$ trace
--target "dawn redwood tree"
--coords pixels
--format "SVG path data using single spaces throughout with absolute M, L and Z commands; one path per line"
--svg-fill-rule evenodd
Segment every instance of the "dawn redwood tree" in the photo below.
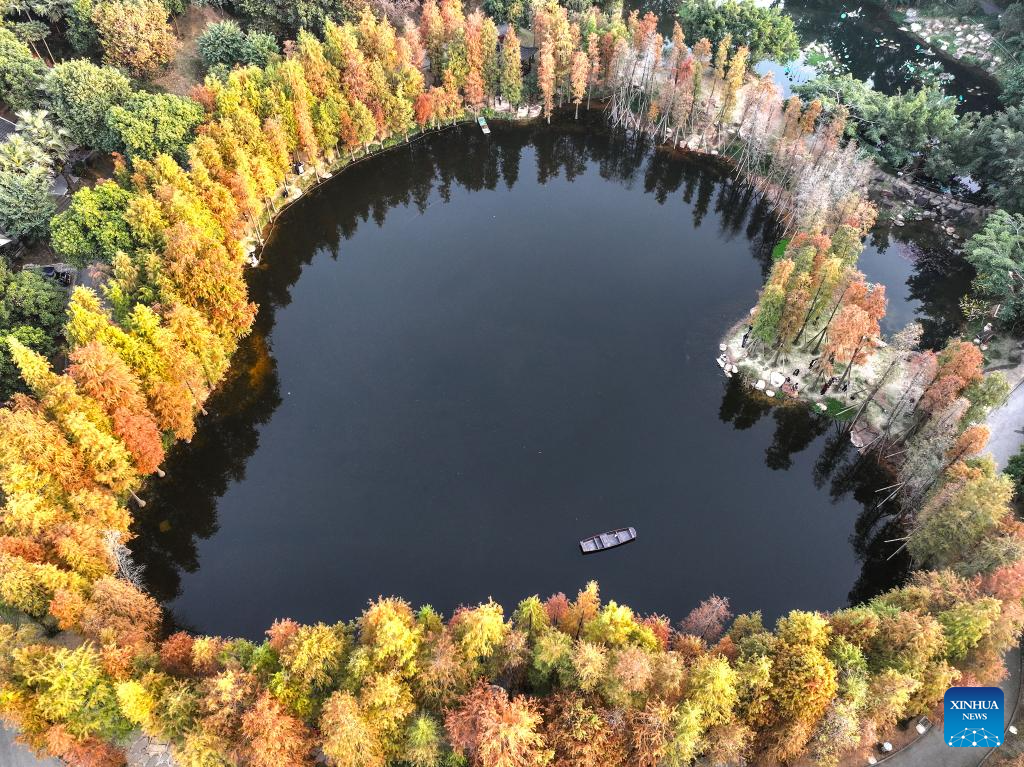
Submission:
M 466 660 L 472 663 L 484 662 L 494 655 L 504 640 L 509 628 L 505 622 L 501 605 L 491 601 L 472 608 L 460 608 L 451 619 L 450 628 Z
M 368 661 L 376 671 L 396 671 L 406 678 L 411 677 L 415 669 L 423 634 L 422 627 L 417 625 L 411 607 L 403 599 L 387 598 L 373 602 L 358 621 L 360 647 L 365 649 Z
M 102 668 L 99 653 L 90 642 L 72 650 L 66 648 L 38 645 L 14 650 L 14 671 L 23 677 L 27 687 L 35 693 L 34 707 L 36 715 L 61 724 L 71 736 L 83 739 L 94 737 L 105 740 L 117 740 L 128 735 L 133 727 L 120 711 L 114 687 Z
M 552 44 L 547 39 L 541 44 L 537 74 L 538 83 L 543 99 L 543 115 L 549 124 L 554 106 L 554 96 L 556 84 L 555 59 Z
M 617 763 L 615 737 L 606 712 L 592 707 L 582 696 L 572 693 L 561 693 L 551 697 L 545 704 L 545 737 L 553 752 L 552 767 L 602 767 Z
M 499 93 L 513 107 L 518 107 L 522 100 L 522 90 L 523 86 L 520 44 L 514 28 L 510 26 L 503 41 L 501 49 L 501 61 L 499 81 Z
M 466 101 L 470 107 L 483 103 L 485 94 L 485 85 L 483 68 L 484 64 L 484 54 L 482 38 L 483 16 L 478 8 L 466 18 L 464 39 L 466 51 L 466 58 L 468 70 L 463 87 Z
M 570 75 L 571 81 L 571 90 L 572 100 L 575 106 L 575 110 L 574 119 L 578 119 L 578 115 L 579 107 L 587 91 L 588 80 L 590 68 L 586 53 L 582 51 L 577 51 L 573 56 Z
M 834 361 L 846 366 L 839 383 L 849 380 L 855 365 L 862 364 L 867 358 L 866 349 L 872 341 L 871 330 L 871 319 L 865 311 L 855 304 L 848 304 L 843 307 L 830 324 L 822 354 L 820 371 L 830 375 Z
M 111 350 L 97 341 L 93 341 L 72 351 L 68 372 L 82 392 L 101 404 L 111 419 L 114 434 L 120 438 L 130 453 L 140 474 L 150 474 L 156 471 L 164 459 L 164 450 L 160 431 L 148 408 L 140 383 L 126 363 Z
M 242 716 L 242 732 L 245 739 L 245 755 L 248 763 L 255 767 L 278 767 L 283 764 L 294 765 L 298 767 L 311 766 L 315 763 L 312 754 L 313 741 L 312 734 L 300 720 L 288 713 L 282 705 L 268 692 L 264 692 L 252 707 Z
M 826 620 L 818 614 L 793 611 L 778 621 L 777 640 L 772 656 L 770 700 L 771 704 L 762 738 L 766 749 L 780 759 L 789 759 L 801 753 L 837 690 L 837 675 L 835 667 L 825 654 L 831 630 Z
M 480 37 L 480 42 L 482 57 L 482 69 L 485 97 L 489 104 L 497 96 L 501 74 L 501 67 L 499 49 L 499 34 L 495 22 L 489 17 L 484 17 L 481 28 Z
M 720 123 L 733 123 L 739 92 L 743 85 L 747 70 L 747 63 L 749 52 L 746 46 L 740 46 L 729 60 L 728 67 L 725 77 L 725 87 L 722 104 L 718 119 Z
M 362 711 L 359 703 L 355 697 L 349 693 L 339 691 L 332 694 L 325 704 L 320 718 L 319 727 L 324 736 L 323 749 L 330 765 L 334 767 L 385 767 L 386 762 L 384 749 L 377 734 Z
M 949 465 L 979 453 L 985 448 L 990 436 L 990 430 L 988 426 L 975 424 L 968 427 L 958 436 L 947 454 Z
M 430 61 L 431 70 L 435 76 L 439 76 L 442 70 L 443 62 L 442 63 L 445 41 L 445 34 L 440 11 L 436 0 L 425 0 L 421 9 L 419 25 L 419 35 Z
M 73 736 L 64 725 L 54 725 L 45 732 L 45 746 L 50 753 L 70 764 L 80 767 L 121 767 L 126 762 L 126 756 L 123 750 L 119 747 L 95 737 L 80 738 Z
M 541 731 L 542 717 L 535 702 L 521 696 L 510 699 L 505 691 L 482 681 L 460 699 L 458 707 L 448 712 L 445 718 L 445 727 L 452 746 L 457 752 L 465 756 L 473 767 L 542 767 L 550 763 L 552 756 Z
M 53 373 L 47 360 L 13 339 L 8 339 L 12 356 L 28 386 L 36 396 L 49 417 L 53 418 L 75 445 L 94 481 L 117 493 L 126 493 L 137 487 L 137 476 L 132 469 L 130 455 L 124 446 L 114 435 L 111 421 L 95 401 L 79 392 L 72 379 Z
M 917 515 L 916 523 L 909 539 L 908 549 L 916 563 L 933 567 L 948 567 L 968 576 L 1009 563 L 998 561 L 991 563 L 978 558 L 986 549 L 985 542 L 994 539 L 1000 531 L 1008 512 L 1008 504 L 1013 492 L 1012 480 L 1004 474 L 996 472 L 989 459 L 968 472 L 961 478 L 948 483 L 933 493 Z
M 405 733 L 401 759 L 413 767 L 433 767 L 441 760 L 443 738 L 441 725 L 434 717 L 426 713 L 420 713 L 410 723 Z
M 681 632 L 699 637 L 704 640 L 710 642 L 716 641 L 723 633 L 733 616 L 728 598 L 711 595 L 690 612 L 679 626 Z
M 627 763 L 643 767 L 657 767 L 662 764 L 673 736 L 675 712 L 665 701 L 652 700 L 648 702 L 643 708 L 630 711 L 628 726 L 629 738 L 629 750 Z
M 943 410 L 969 386 L 982 378 L 983 361 L 981 353 L 973 343 L 952 339 L 938 357 L 938 367 L 933 378 L 928 384 L 920 398 L 919 407 L 929 413 L 937 413 Z

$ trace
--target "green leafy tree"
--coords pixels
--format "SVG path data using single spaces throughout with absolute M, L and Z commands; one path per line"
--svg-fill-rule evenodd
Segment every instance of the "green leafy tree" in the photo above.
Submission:
M 1005 472 L 1012 480 L 1014 484 L 1015 495 L 1018 499 L 1024 497 L 1024 446 L 1008 460 Z
M 119 252 L 129 252 L 136 241 L 124 216 L 135 195 L 113 182 L 107 181 L 90 188 L 81 189 L 73 196 L 70 206 L 51 220 L 51 241 L 56 252 L 69 262 L 78 266 L 84 266 L 93 262 L 112 263 Z
M 28 109 L 37 106 L 41 93 L 41 88 L 47 69 L 44 63 L 32 55 L 31 50 L 8 29 L 0 27 L 0 101 L 7 104 L 14 109 Z
M 1024 33 L 1024 2 L 1017 1 L 1008 5 L 999 16 L 999 29 L 998 33 L 1000 38 L 1007 42 L 1019 42 Z
M 65 37 L 75 52 L 84 57 L 88 57 L 100 50 L 100 41 L 92 16 L 94 5 L 93 0 L 69 0 L 65 12 L 64 21 L 66 25 Z
M 0 228 L 15 237 L 35 240 L 45 235 L 48 223 L 57 208 L 51 193 L 52 177 L 50 169 L 45 166 L 35 165 L 23 171 L 11 170 L 0 170 Z
M 1000 371 L 996 371 L 985 376 L 982 380 L 974 382 L 964 390 L 963 395 L 970 402 L 970 406 L 961 419 L 961 424 L 980 423 L 985 420 L 989 411 L 1004 402 L 1010 392 L 1010 387 L 1005 375 Z
M 129 78 L 113 67 L 102 67 L 85 60 L 73 60 L 53 66 L 46 78 L 44 88 L 51 110 L 58 122 L 69 130 L 72 140 L 83 146 L 92 147 L 105 151 L 115 151 L 118 147 L 118 137 L 107 125 L 107 112 L 112 106 L 126 103 L 133 94 Z
M 793 89 L 805 100 L 817 99 L 832 112 L 840 103 L 849 110 L 851 117 L 846 128 L 848 134 L 855 135 L 880 158 L 897 168 L 922 166 L 930 174 L 937 177 L 947 177 L 954 170 L 946 153 L 938 150 L 954 138 L 961 127 L 957 116 L 955 99 L 947 96 L 938 88 L 926 88 L 888 96 L 873 89 L 867 84 L 848 75 L 818 77 Z
M 209 68 L 219 64 L 231 67 L 244 61 L 245 33 L 234 19 L 209 23 L 197 40 L 197 47 L 205 65 Z
M 751 66 L 765 59 L 772 59 L 783 62 L 790 61 L 799 56 L 800 46 L 792 18 L 776 6 L 764 6 L 752 0 L 727 0 L 720 2 L 713 0 L 688 0 L 679 6 L 678 19 L 689 40 L 706 38 L 716 45 L 729 34 L 734 46 L 745 45 L 750 50 Z
M 1011 325 L 1018 326 L 1024 321 L 1024 215 L 1013 214 L 998 209 L 987 218 L 983 227 L 966 243 L 966 258 L 976 271 L 973 288 L 978 297 L 1000 304 L 999 318 Z
M 124 68 L 136 77 L 152 77 L 173 58 L 179 44 L 168 21 L 168 10 L 160 0 L 107 0 L 94 6 L 92 18 L 96 26 L 104 51 L 104 58 L 107 62 Z
M 63 322 L 66 293 L 60 285 L 43 277 L 35 271 L 12 271 L 0 261 L 0 336 L 13 335 L 19 342 L 43 356 L 50 357 L 56 353 Z M 0 342 L 0 400 L 6 401 L 13 392 L 26 390 L 16 366 L 13 361 L 7 344 Z
M 1014 63 L 1004 66 L 1000 73 L 1000 83 L 1002 87 L 1000 94 L 1000 99 L 1005 106 L 1024 106 L 1024 63 Z
M 983 183 L 996 204 L 1007 211 L 1024 214 L 1024 106 L 1018 105 L 985 117 L 979 123 L 976 130 L 965 137 L 964 142 L 972 153 L 972 161 L 968 167 L 973 176 Z
M 107 126 L 116 135 L 121 149 L 132 159 L 138 158 L 153 159 L 159 154 L 169 154 L 183 163 L 187 160 L 187 148 L 194 137 L 195 130 L 204 118 L 204 110 L 196 101 L 170 94 L 151 94 L 137 91 L 125 103 L 112 105 L 107 114 Z
M 339 22 L 356 20 L 366 4 L 355 0 L 298 0 L 294 2 L 268 3 L 261 0 L 238 0 L 235 6 L 239 13 L 251 22 L 251 26 L 262 32 L 269 33 L 279 38 L 287 37 L 292 38 L 302 28 L 322 36 L 328 21 Z

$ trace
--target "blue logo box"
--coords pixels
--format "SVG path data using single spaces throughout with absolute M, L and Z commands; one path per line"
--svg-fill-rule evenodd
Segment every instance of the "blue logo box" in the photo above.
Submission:
M 1004 691 L 997 687 L 952 687 L 947 690 L 944 697 L 944 738 L 946 745 L 953 747 L 995 747 L 1002 745 L 1004 730 Z

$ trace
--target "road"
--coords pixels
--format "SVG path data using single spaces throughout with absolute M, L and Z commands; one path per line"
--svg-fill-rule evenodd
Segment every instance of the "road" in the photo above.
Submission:
M 1019 385 L 1012 392 L 1004 404 L 990 413 L 988 420 L 991 433 L 987 448 L 992 454 L 999 468 L 1004 468 L 1010 457 L 1015 454 L 1024 440 L 1024 385 Z
M 12 730 L 0 724 L 0 767 L 65 767 L 61 761 L 54 759 L 39 760 L 32 751 L 14 742 L 14 734 Z

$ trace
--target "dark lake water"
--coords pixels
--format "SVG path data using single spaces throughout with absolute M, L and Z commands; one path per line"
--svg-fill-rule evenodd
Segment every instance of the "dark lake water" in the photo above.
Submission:
M 878 592 L 903 578 L 906 559 L 889 560 L 892 522 L 869 505 L 883 482 L 870 462 L 858 460 L 845 435 L 802 407 L 771 408 L 722 376 L 714 361 L 721 333 L 753 305 L 778 233 L 749 188 L 709 161 L 656 151 L 571 122 L 551 127 L 494 125 L 490 138 L 471 127 L 449 130 L 353 167 L 293 207 L 279 221 L 250 284 L 261 313 L 192 443 L 176 447 L 166 462 L 168 478 L 152 483 L 133 547 L 152 592 L 168 606 L 178 624 L 200 631 L 258 637 L 275 617 L 329 621 L 356 616 L 369 598 L 392 593 L 445 611 L 492 596 L 510 607 L 524 595 L 574 591 L 596 578 L 607 597 L 678 619 L 711 592 L 730 597 L 737 612 L 761 608 L 770 619 L 791 608 L 830 609 Z M 875 249 L 868 276 L 887 280 L 898 312 L 928 318 L 949 283 L 935 278 L 913 288 L 914 261 Z M 628 524 L 638 528 L 636 544 L 584 558 L 576 544 L 585 535 Z
M 928 45 L 901 28 L 907 25 L 895 21 L 886 9 L 870 2 L 835 2 L 831 0 L 786 0 L 783 7 L 794 19 L 797 31 L 805 45 L 816 42 L 826 45 L 843 69 L 859 79 L 867 81 L 878 91 L 889 94 L 920 88 L 924 85 L 937 85 L 960 102 L 963 110 L 987 113 L 998 108 L 998 82 L 982 69 L 960 62 L 937 47 Z M 813 69 L 797 64 L 782 71 L 798 83 L 813 75 Z M 788 78 L 776 78 L 781 83 Z

